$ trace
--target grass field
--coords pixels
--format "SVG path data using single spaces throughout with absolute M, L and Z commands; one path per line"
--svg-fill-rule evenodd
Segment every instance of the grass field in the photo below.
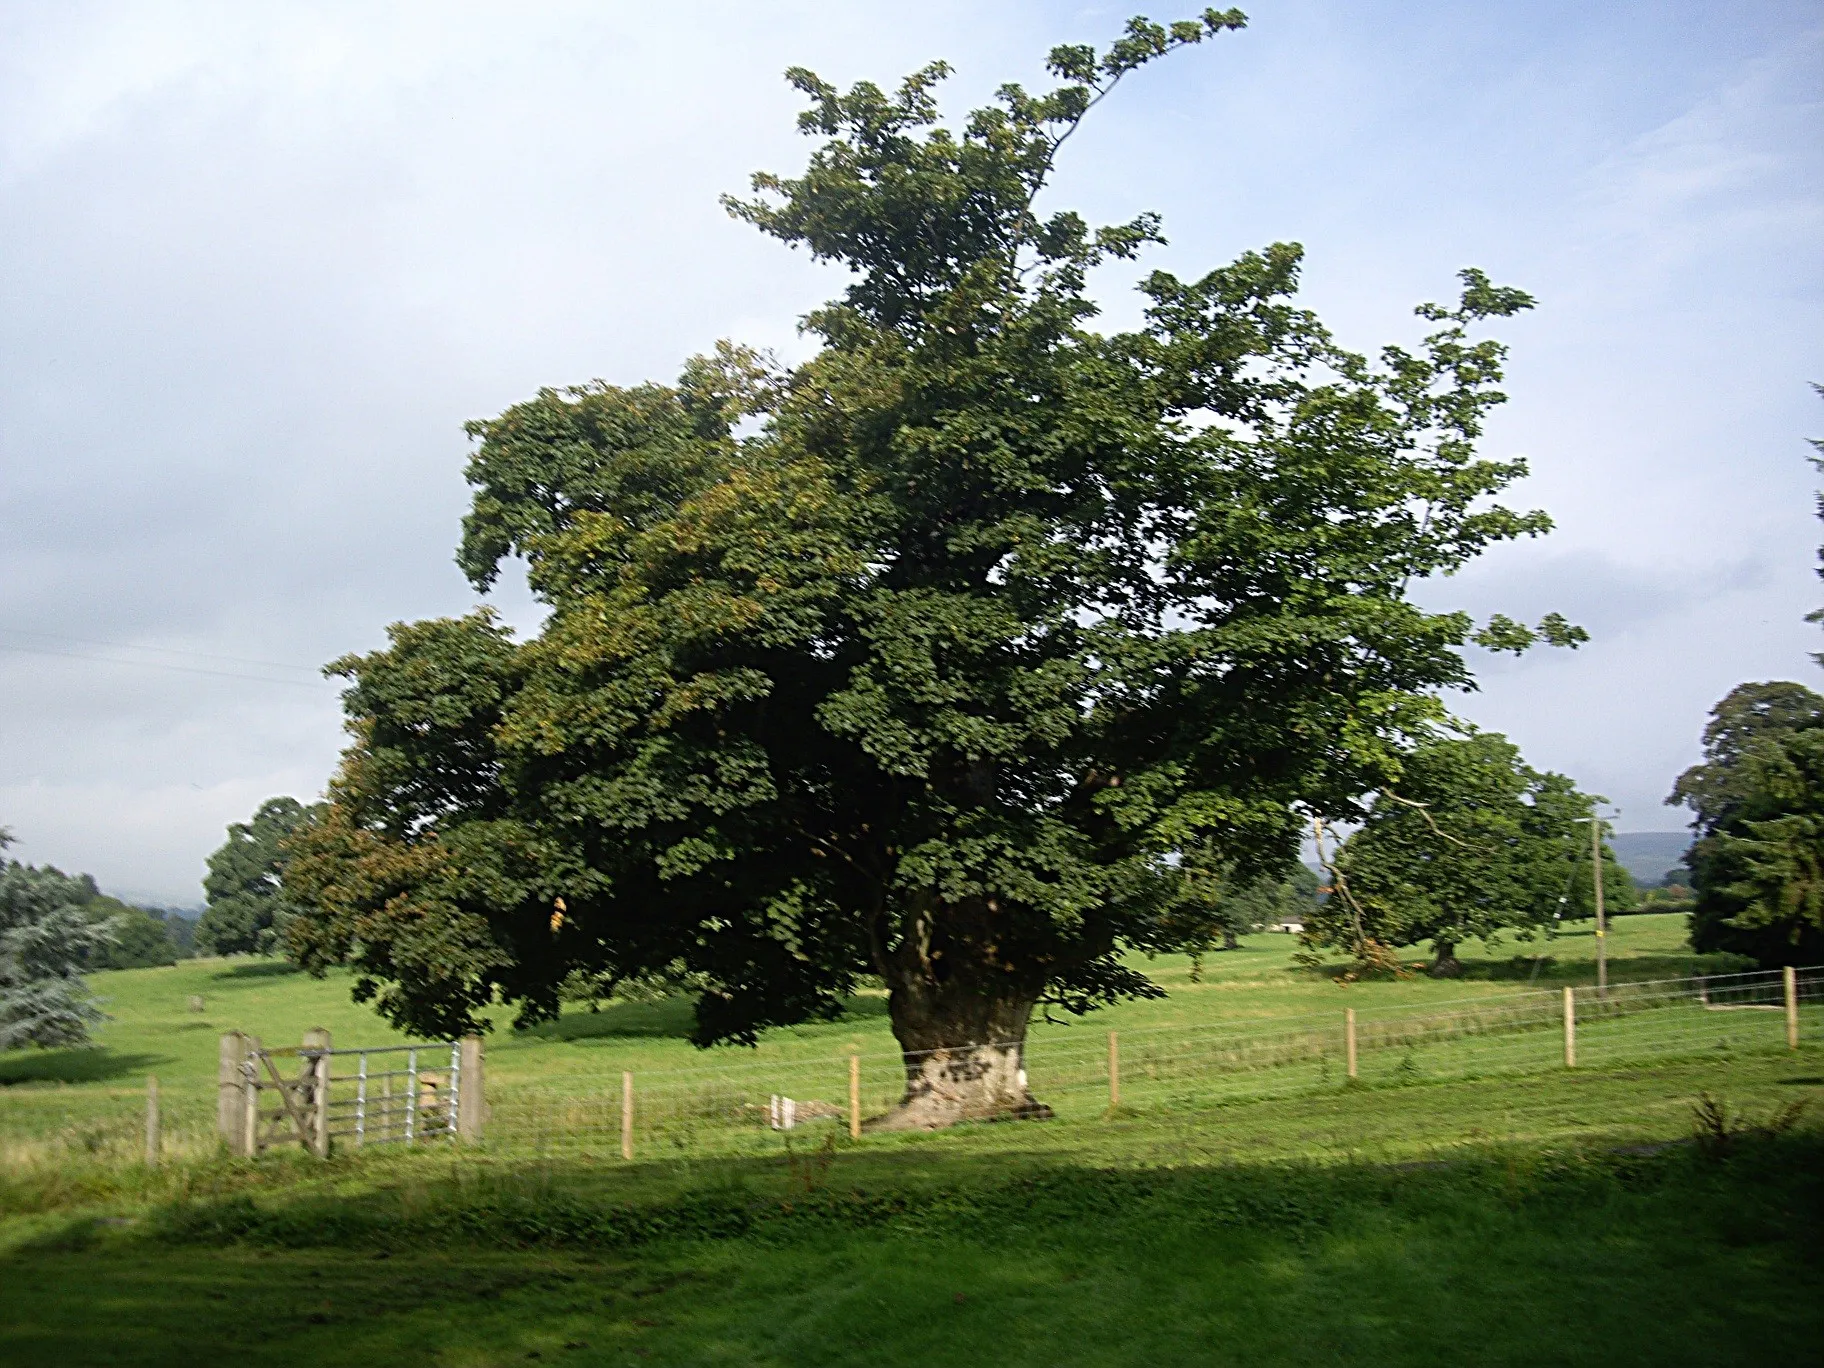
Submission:
M 210 1146 L 218 1037 L 224 1030 L 249 1030 L 269 1046 L 297 1044 L 306 1029 L 325 1026 L 340 1046 L 378 1046 L 403 1039 L 370 1010 L 350 1002 L 346 977 L 313 980 L 278 961 L 194 960 L 171 967 L 97 974 L 92 981 L 114 1019 L 98 1032 L 99 1049 L 29 1052 L 0 1058 L 0 1147 L 38 1137 L 86 1151 L 131 1147 L 146 1075 L 158 1075 L 172 1144 Z M 1294 965 L 1292 937 L 1254 936 L 1238 951 L 1209 956 L 1198 982 L 1182 957 L 1141 963 L 1170 993 L 1163 1000 L 1122 1004 L 1080 1019 L 1035 1022 L 1030 1045 L 1036 1084 L 1065 1115 L 1098 1114 L 1105 1099 L 1098 1091 L 1105 1031 L 1117 1028 L 1129 1042 L 1133 1101 L 1169 1100 L 1171 1088 L 1146 1075 L 1148 1048 L 1163 1059 L 1187 1032 L 1293 1030 L 1299 1021 L 1336 1025 L 1345 1006 L 1355 1007 L 1365 1023 L 1413 1009 L 1508 1001 L 1523 989 L 1593 982 L 1595 939 L 1585 928 L 1550 941 L 1489 952 L 1471 943 L 1461 949 L 1467 976 L 1443 983 L 1424 977 L 1342 986 L 1331 973 Z M 608 1126 L 622 1070 L 636 1071 L 648 1096 L 718 1075 L 745 1085 L 815 1098 L 845 1092 L 848 1055 L 861 1055 L 869 1108 L 885 1108 L 900 1086 L 899 1066 L 880 993 L 863 993 L 842 1021 L 769 1032 L 757 1049 L 695 1050 L 686 1043 L 691 1011 L 684 1000 L 570 1010 L 561 1021 L 517 1033 L 502 1021 L 486 1041 L 490 1090 L 507 1121 L 517 1103 L 522 1130 L 558 1136 Z M 1683 948 L 1682 917 L 1641 916 L 1618 919 L 1610 936 L 1612 976 L 1618 983 L 1737 968 L 1727 957 L 1698 958 Z M 1428 1061 L 1434 1073 L 1463 1074 L 1488 1052 L 1513 1049 L 1491 1043 Z M 1368 1053 L 1366 1080 L 1412 1064 L 1407 1051 Z M 1280 1081 L 1295 1092 L 1330 1081 L 1320 1063 Z M 1775 1022 L 1729 1021 L 1732 1037 L 1778 1036 Z M 1526 1049 L 1546 1061 L 1556 1048 L 1548 1030 Z M 1602 1049 L 1599 1033 L 1585 1036 L 1593 1063 Z M 1512 955 L 1518 949 L 1546 952 L 1543 958 Z M 1241 1090 L 1256 1095 L 1258 1079 Z
M 1035 1083 L 1060 1120 L 849 1140 L 829 1124 L 784 1136 L 755 1125 L 737 1150 L 667 1145 L 645 1131 L 636 1163 L 619 1160 L 606 1103 L 625 1068 L 648 1080 L 711 1074 L 835 1078 L 852 1050 L 869 1059 L 876 1093 L 890 1089 L 894 1055 L 878 997 L 862 996 L 843 1022 L 771 1033 L 757 1051 L 692 1051 L 684 1004 L 619 1005 L 488 1040 L 489 1093 L 503 1117 L 547 1099 L 555 1109 L 514 1143 L 232 1160 L 216 1154 L 209 1130 L 218 1032 L 236 1027 L 279 1045 L 323 1025 L 345 1046 L 397 1039 L 346 991 L 261 961 L 212 961 L 95 976 L 114 1016 L 96 1050 L 13 1054 L 0 1068 L 0 1363 L 621 1364 L 1728 1363 L 1813 1357 L 1823 1324 L 1824 1024 L 1807 1005 L 1802 1048 L 1787 1051 L 1778 1012 L 1656 1013 L 1585 1026 L 1580 1068 L 1553 1068 L 1553 1029 L 1380 1047 L 1351 1086 L 1321 1057 L 1291 1054 L 1232 1090 L 1187 1094 L 1166 1043 L 1237 1030 L 1259 1042 L 1354 1008 L 1366 1026 L 1427 1014 L 1507 1012 L 1521 990 L 1591 982 L 1593 937 L 1570 933 L 1538 961 L 1467 949 L 1467 978 L 1353 984 L 1293 964 L 1286 937 L 1210 958 L 1198 983 L 1180 959 L 1149 966 L 1172 995 L 1034 1031 Z M 1610 972 L 1618 984 L 1739 967 L 1689 955 L 1679 918 L 1633 916 L 1615 924 Z M 179 1133 L 157 1171 L 135 1161 L 144 1074 L 158 1073 Z M 1694 1105 L 1701 1093 L 1724 1098 L 1745 1129 L 1730 1157 L 1706 1157 L 1687 1143 Z M 1097 1061 L 1109 1028 L 1122 1032 L 1129 1082 L 1111 1111 Z M 1803 1103 L 1811 1108 L 1783 1138 L 1753 1132 Z

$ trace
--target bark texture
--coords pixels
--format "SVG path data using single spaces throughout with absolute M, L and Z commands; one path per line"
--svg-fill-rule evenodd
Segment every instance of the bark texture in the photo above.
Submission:
M 1456 958 L 1454 942 L 1439 940 L 1434 942 L 1435 954 L 1434 962 L 1429 971 L 1430 976 L 1436 978 L 1456 978 L 1462 976 L 1463 968 L 1461 962 Z
M 1009 963 L 993 943 L 958 936 L 939 948 L 907 947 L 882 959 L 889 990 L 889 1016 L 906 1065 L 906 1092 L 892 1111 L 865 1123 L 868 1130 L 939 1129 L 965 1120 L 1048 1119 L 1053 1111 L 1035 1099 L 1028 1088 L 1024 1066 L 1024 1045 L 1031 1013 L 1045 984 L 1042 971 Z

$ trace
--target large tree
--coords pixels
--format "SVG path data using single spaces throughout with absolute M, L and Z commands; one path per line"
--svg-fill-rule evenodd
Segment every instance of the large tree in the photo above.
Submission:
M 1508 933 L 1527 940 L 1550 931 L 1561 915 L 1585 916 L 1593 914 L 1589 827 L 1597 800 L 1579 792 L 1564 775 L 1534 770 L 1504 736 L 1462 725 L 1423 739 L 1405 759 L 1399 783 L 1376 795 L 1361 826 L 1335 857 L 1333 894 L 1307 925 L 1306 942 L 1361 954 L 1365 949 L 1433 944 L 1433 976 L 1452 977 L 1462 973 L 1455 949 L 1465 940 L 1493 941 Z M 1604 842 L 1601 846 L 1606 893 L 1616 911 L 1635 903 L 1633 884 Z
M 1793 681 L 1740 684 L 1717 704 L 1703 734 L 1704 761 L 1681 774 L 1666 802 L 1691 809 L 1696 839 L 1685 857 L 1696 899 L 1691 916 L 1691 942 L 1697 950 L 1745 953 L 1765 965 L 1814 963 L 1824 956 L 1824 697 Z
M 97 890 L 88 875 L 72 878 L 51 867 L 39 868 L 0 858 L 0 1049 L 28 1046 L 65 1046 L 86 1043 L 89 1027 L 105 1019 L 81 976 L 87 960 L 113 940 L 110 923 L 90 920 L 84 909 Z M 10 833 L 0 827 L 0 851 L 10 844 Z
M 209 856 L 204 886 L 208 904 L 195 929 L 195 945 L 201 954 L 267 953 L 284 949 L 283 928 L 294 910 L 284 893 L 283 876 L 289 855 L 286 843 L 313 819 L 313 811 L 291 797 L 279 796 L 264 801 L 248 822 L 229 824 L 225 843 Z
M 1549 521 L 1488 502 L 1525 467 L 1476 455 L 1505 353 L 1472 330 L 1531 302 L 1468 269 L 1456 304 L 1422 306 L 1423 340 L 1370 358 L 1347 350 L 1295 299 L 1302 249 L 1279 243 L 1194 279 L 1146 274 L 1142 326 L 1110 336 L 1091 329 L 1090 269 L 1161 240 L 1153 216 L 1093 231 L 1078 214 L 1037 210 L 1061 148 L 1093 105 L 1142 64 L 1245 21 L 1215 11 L 1165 28 L 1136 19 L 1111 49 L 1055 48 L 1049 94 L 1009 85 L 956 131 L 937 124 L 938 63 L 891 91 L 788 73 L 809 104 L 799 126 L 821 143 L 799 177 L 761 176 L 730 212 L 850 274 L 844 294 L 805 320 L 817 354 L 787 374 L 735 346 L 689 363 L 676 384 L 550 390 L 478 424 L 460 563 L 480 589 L 516 554 L 550 616 L 523 645 L 486 613 L 393 627 L 388 650 L 339 661 L 353 742 L 289 873 L 295 953 L 311 969 L 352 961 L 359 993 L 402 1026 L 454 1032 L 501 999 L 528 1021 L 554 1014 L 570 975 L 627 976 L 682 967 L 708 985 L 697 1001 L 697 1041 L 751 1041 L 766 1026 L 834 1016 L 863 976 L 882 978 L 908 1075 L 904 1100 L 882 1126 L 1044 1112 L 1024 1083 L 1022 1040 L 1037 1002 L 1078 1009 L 1153 987 L 1122 961 L 1124 950 L 1172 948 L 1179 853 L 1209 844 L 1244 877 L 1296 857 L 1299 804 L 1346 816 L 1397 767 L 1406 738 L 1437 714 L 1436 691 L 1468 684 L 1465 643 L 1523 648 L 1529 629 L 1418 608 L 1406 588 Z

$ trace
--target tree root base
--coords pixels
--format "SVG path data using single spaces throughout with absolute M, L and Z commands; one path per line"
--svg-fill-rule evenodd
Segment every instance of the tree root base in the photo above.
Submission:
M 1048 1104 L 1029 1099 L 1023 1103 L 990 1111 L 977 1111 L 965 1108 L 932 1106 L 927 1098 L 910 1103 L 903 1103 L 885 1114 L 864 1121 L 861 1128 L 864 1133 L 876 1133 L 941 1130 L 965 1122 L 995 1123 L 1000 1122 L 1048 1120 L 1056 1115 Z

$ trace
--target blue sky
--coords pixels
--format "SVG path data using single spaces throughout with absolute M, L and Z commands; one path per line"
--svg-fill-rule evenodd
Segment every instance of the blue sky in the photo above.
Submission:
M 803 161 L 782 69 L 804 63 L 834 81 L 891 80 L 937 56 L 957 68 L 946 98 L 958 114 L 1010 77 L 1036 85 L 1053 42 L 1107 40 L 1129 11 L 1068 5 L 94 4 L 0 2 L 0 564 L 0 814 L 23 858 L 93 871 L 112 890 L 176 904 L 196 902 L 204 855 L 265 796 L 320 792 L 341 742 L 336 692 L 313 673 L 325 659 L 378 644 L 389 621 L 464 610 L 474 599 L 450 560 L 465 499 L 461 425 L 552 383 L 662 379 L 722 336 L 801 353 L 794 320 L 840 286 L 833 276 L 725 217 L 715 199 L 761 168 L 791 171 Z M 1051 198 L 1104 221 L 1160 210 L 1170 242 L 1140 264 L 1194 274 L 1277 238 L 1307 245 L 1306 298 L 1349 343 L 1365 348 L 1415 335 L 1412 304 L 1447 295 L 1465 264 L 1535 293 L 1540 308 L 1500 329 L 1513 348 L 1508 394 L 1485 449 L 1532 462 L 1518 499 L 1554 514 L 1556 534 L 1504 550 L 1424 595 L 1437 606 L 1569 615 L 1596 634 L 1583 650 L 1480 662 L 1484 688 L 1456 707 L 1618 803 L 1624 830 L 1673 828 L 1682 815 L 1659 804 L 1717 697 L 1742 679 L 1817 679 L 1804 612 L 1823 600 L 1805 437 L 1824 434 L 1824 409 L 1806 385 L 1824 377 L 1824 9 L 1815 4 L 1383 4 L 1252 5 L 1250 28 L 1140 73 L 1071 145 Z M 1131 271 L 1100 280 L 1110 327 L 1132 320 Z M 511 620 L 535 620 L 520 589 L 499 594 Z

